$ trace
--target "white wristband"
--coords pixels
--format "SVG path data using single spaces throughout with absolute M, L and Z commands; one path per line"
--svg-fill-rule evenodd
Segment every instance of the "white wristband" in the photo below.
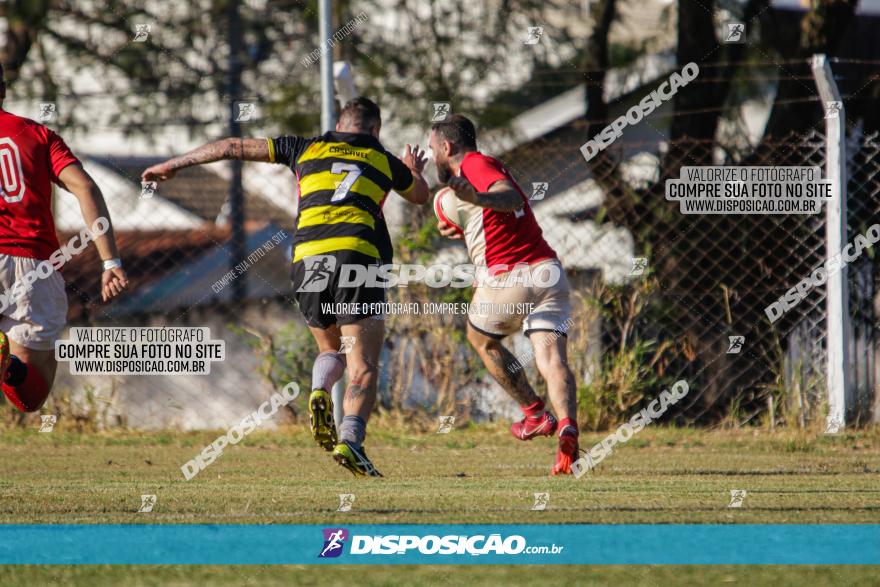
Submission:
M 116 268 L 122 268 L 122 261 L 118 258 L 114 258 L 103 261 L 103 270 L 105 271 Z

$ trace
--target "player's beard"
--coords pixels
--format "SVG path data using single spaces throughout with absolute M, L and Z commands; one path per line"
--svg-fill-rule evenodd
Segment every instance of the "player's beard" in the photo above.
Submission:
M 448 161 L 436 161 L 436 166 L 438 178 L 440 182 L 446 184 L 451 178 L 454 175 L 450 165 L 449 165 Z

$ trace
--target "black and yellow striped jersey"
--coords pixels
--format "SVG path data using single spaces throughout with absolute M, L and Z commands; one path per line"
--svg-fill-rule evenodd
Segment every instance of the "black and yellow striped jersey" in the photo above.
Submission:
M 288 165 L 297 177 L 299 190 L 299 213 L 294 239 L 293 261 L 297 262 L 304 257 L 342 250 L 355 250 L 390 264 L 392 256 L 392 245 L 382 210 L 384 201 L 390 191 L 406 192 L 413 187 L 414 179 L 411 172 L 402 161 L 385 150 L 379 141 L 371 135 L 339 132 L 329 132 L 318 137 L 308 138 L 290 135 L 268 140 L 271 162 Z

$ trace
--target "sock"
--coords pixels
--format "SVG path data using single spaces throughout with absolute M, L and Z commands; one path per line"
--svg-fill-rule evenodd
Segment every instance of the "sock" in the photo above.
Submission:
M 365 438 L 366 430 L 366 423 L 361 417 L 353 415 L 346 415 L 343 419 L 339 432 L 339 442 L 345 441 L 353 445 L 354 447 L 359 449 Z
M 559 436 L 574 436 L 576 439 L 579 435 L 579 431 L 576 420 L 571 418 L 563 418 L 559 423 Z
M 2 384 L 3 391 L 7 398 L 19 410 L 23 412 L 33 412 L 39 410 L 50 393 L 50 387 L 36 369 L 18 361 L 24 368 L 24 375 L 18 385 L 11 385 L 8 380 Z M 10 373 L 11 369 L 7 373 L 7 377 L 11 376 L 15 379 L 16 373 Z
M 318 389 L 322 389 L 329 392 L 333 386 L 343 375 L 345 368 L 345 362 L 344 355 L 333 351 L 320 353 L 314 362 L 312 374 L 312 390 Z
M 27 372 L 27 366 L 17 357 L 13 355 L 5 375 L 5 380 L 4 382 L 14 387 L 20 385 L 25 379 Z
M 543 401 L 539 399 L 538 401 L 532 404 L 525 406 L 519 406 L 524 415 L 528 417 L 537 417 L 543 414 L 545 410 L 545 405 Z

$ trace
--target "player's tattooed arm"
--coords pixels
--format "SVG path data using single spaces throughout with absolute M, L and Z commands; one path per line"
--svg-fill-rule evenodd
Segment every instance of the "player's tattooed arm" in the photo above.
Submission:
M 184 154 L 148 168 L 142 173 L 142 181 L 160 181 L 171 179 L 178 170 L 197 165 L 222 160 L 237 159 L 249 161 L 271 162 L 268 140 L 264 139 L 242 138 L 228 138 L 208 143 Z
M 478 206 L 504 212 L 510 212 L 518 210 L 523 207 L 523 200 L 519 192 L 509 180 L 499 180 L 492 184 L 487 192 L 477 192 L 471 183 L 464 177 L 458 176 L 451 178 L 448 184 L 460 199 Z

